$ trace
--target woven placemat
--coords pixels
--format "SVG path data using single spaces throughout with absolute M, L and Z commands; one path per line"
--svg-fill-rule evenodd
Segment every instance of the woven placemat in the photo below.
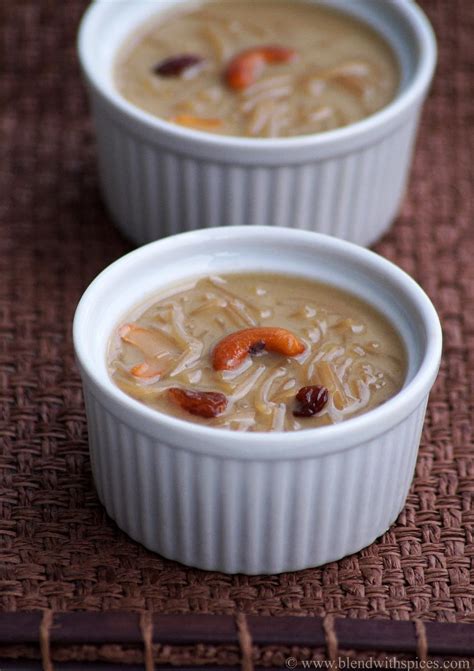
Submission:
M 375 248 L 415 276 L 432 298 L 443 320 L 445 344 L 442 368 L 431 397 L 414 481 L 406 506 L 395 525 L 374 544 L 360 553 L 317 569 L 275 576 L 249 577 L 200 572 L 160 558 L 126 537 L 104 513 L 93 486 L 88 455 L 87 430 L 80 383 L 71 348 L 71 322 L 75 305 L 86 286 L 101 269 L 132 247 L 113 227 L 99 196 L 94 140 L 75 54 L 75 32 L 85 1 L 25 0 L 0 3 L 0 334 L 0 530 L 3 549 L 0 570 L 0 610 L 140 610 L 145 608 L 168 613 L 233 613 L 238 610 L 254 614 L 291 615 L 335 613 L 343 617 L 409 619 L 474 622 L 474 503 L 474 451 L 472 430 L 474 385 L 474 241 L 472 184 L 474 3 L 467 0 L 424 0 L 423 4 L 439 35 L 440 61 L 434 87 L 425 112 L 408 195 L 401 215 L 393 229 Z

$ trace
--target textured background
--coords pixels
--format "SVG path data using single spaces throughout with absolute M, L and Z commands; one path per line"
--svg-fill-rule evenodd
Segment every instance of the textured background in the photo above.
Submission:
M 51 607 L 57 610 L 150 608 L 167 612 L 245 612 L 273 614 L 321 614 L 328 611 L 354 617 L 422 618 L 474 622 L 474 450 L 472 429 L 474 386 L 474 252 L 472 169 L 474 93 L 474 3 L 469 0 L 422 0 L 439 36 L 440 60 L 434 87 L 425 111 L 410 188 L 401 215 L 390 233 L 375 249 L 414 275 L 433 299 L 444 323 L 445 345 L 442 368 L 430 402 L 414 483 L 406 507 L 395 525 L 373 545 L 358 554 L 317 569 L 277 576 L 249 577 L 200 572 L 159 558 L 127 538 L 102 511 L 92 484 L 87 448 L 87 432 L 79 378 L 71 348 L 71 322 L 76 302 L 92 278 L 109 263 L 132 247 L 113 228 L 98 194 L 94 141 L 75 55 L 75 31 L 86 1 L 11 0 L 0 3 L 0 532 L 3 550 L 0 566 L 0 608 L 9 610 Z

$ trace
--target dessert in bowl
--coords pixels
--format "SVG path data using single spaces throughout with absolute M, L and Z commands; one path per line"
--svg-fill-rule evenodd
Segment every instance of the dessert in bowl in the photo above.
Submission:
M 184 285 L 168 287 L 147 306 L 138 306 L 116 329 L 109 347 L 109 366 L 113 380 L 122 390 L 151 407 L 181 418 L 211 426 L 247 431 L 294 431 L 338 423 L 376 407 L 396 394 L 403 385 L 406 369 L 404 346 L 395 329 L 384 316 L 353 295 L 323 284 L 288 275 L 252 273 L 216 275 L 187 280 Z
M 236 3 L 215 0 L 160 14 L 153 25 L 148 21 L 120 50 L 115 67 L 115 79 L 118 90 L 128 100 L 147 112 L 184 126 L 226 135 L 256 137 L 282 137 L 316 133 L 347 125 L 366 117 L 387 105 L 395 96 L 399 83 L 399 68 L 393 51 L 376 31 L 351 16 L 323 5 L 296 0 L 249 0 Z
M 96 0 L 84 16 L 79 36 L 79 55 L 89 88 L 98 141 L 100 175 L 106 203 L 120 229 L 138 244 L 178 232 L 209 226 L 267 224 L 320 231 L 366 245 L 381 236 L 396 215 L 405 187 L 421 108 L 433 74 L 436 52 L 434 37 L 427 18 L 411 0 L 377 3 L 367 0 L 350 4 L 344 1 L 279 3 L 297 18 L 298 12 L 340 13 L 340 20 L 352 25 L 366 47 L 344 52 L 347 39 L 341 40 L 342 53 L 333 61 L 326 61 L 326 50 L 296 44 L 282 22 L 280 39 L 270 24 L 266 33 L 261 20 L 234 43 L 214 29 L 212 17 L 201 23 L 211 29 L 211 36 L 186 48 L 180 43 L 171 54 L 171 45 L 160 42 L 151 56 L 146 41 L 132 41 L 145 25 L 184 20 L 189 12 L 211 12 L 208 6 L 196 9 L 176 0 L 163 1 L 157 14 L 156 5 L 145 1 L 112 3 Z M 211 49 L 213 36 L 236 50 L 217 59 Z M 263 12 L 271 0 L 251 4 Z M 262 31 L 253 38 L 248 37 L 256 27 Z M 231 3 L 220 3 L 228 13 Z M 250 72 L 251 83 L 245 78 L 241 74 Z M 152 42 L 152 33 L 144 36 Z
M 368 545 L 394 522 L 404 503 L 412 478 L 429 391 L 437 374 L 441 349 L 441 330 L 435 310 L 419 286 L 397 267 L 371 252 L 328 236 L 284 228 L 254 227 L 226 227 L 183 234 L 148 245 L 125 256 L 100 274 L 81 299 L 74 321 L 74 343 L 84 385 L 93 471 L 98 493 L 112 519 L 133 538 L 162 555 L 204 569 L 255 574 L 295 570 L 332 561 Z M 364 413 L 336 423 L 298 430 L 283 426 L 264 426 L 249 432 L 216 425 L 151 406 L 126 393 L 114 381 L 110 352 L 119 328 L 134 323 L 149 329 L 147 311 L 177 297 L 187 281 L 199 288 L 196 278 L 219 278 L 230 282 L 235 272 L 262 289 L 262 277 L 276 274 L 290 278 L 287 287 L 296 295 L 293 282 L 322 289 L 333 304 L 333 296 L 355 295 L 352 307 L 362 319 L 369 314 L 376 323 L 395 330 L 390 340 L 402 357 L 401 388 Z M 266 341 L 265 351 L 253 361 L 252 351 L 243 352 L 251 366 L 260 366 L 260 360 L 288 354 L 276 351 L 271 341 Z M 126 359 L 129 368 L 155 362 Z M 297 421 L 313 421 L 317 413 Z M 314 383 L 322 382 L 316 369 Z M 226 352 L 219 361 L 230 362 Z

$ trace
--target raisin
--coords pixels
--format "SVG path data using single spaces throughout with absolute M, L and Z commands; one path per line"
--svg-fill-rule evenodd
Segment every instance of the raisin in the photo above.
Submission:
M 251 356 L 253 356 L 261 354 L 265 349 L 265 342 L 261 341 L 257 341 L 250 346 L 248 351 Z
M 206 418 L 216 417 L 224 412 L 227 406 L 227 399 L 225 395 L 219 392 L 197 391 L 187 390 L 175 387 L 168 389 L 168 394 L 172 401 L 176 403 L 183 409 L 191 414 Z
M 154 66 L 153 71 L 154 73 L 163 77 L 172 77 L 181 75 L 185 70 L 198 64 L 203 61 L 202 57 L 192 54 L 181 54 L 166 58 Z
M 292 412 L 295 417 L 311 417 L 320 412 L 324 407 L 328 401 L 329 395 L 328 389 L 322 386 L 313 385 L 311 386 L 306 386 L 301 388 L 296 395 L 296 400 L 300 406 Z

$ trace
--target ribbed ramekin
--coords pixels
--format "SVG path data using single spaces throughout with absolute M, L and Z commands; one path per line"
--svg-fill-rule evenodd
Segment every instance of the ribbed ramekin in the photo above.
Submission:
M 433 74 L 436 57 L 435 40 L 428 20 L 412 0 L 325 0 L 368 21 L 388 39 L 399 59 L 402 77 L 399 93 L 393 102 L 379 112 L 362 121 L 332 132 L 283 139 L 256 139 L 225 137 L 186 129 L 152 116 L 126 101 L 116 90 L 112 75 L 112 66 L 118 49 L 128 34 L 157 10 L 157 4 L 146 0 L 96 1 L 84 15 L 79 35 L 79 54 L 89 91 L 97 134 L 100 174 L 104 197 L 114 221 L 125 235 L 139 244 L 187 230 L 224 225 L 263 225 L 286 226 L 323 232 L 365 245 L 370 244 L 384 233 L 396 216 L 406 185 L 421 107 Z M 180 0 L 161 0 L 159 9 L 165 9 Z
M 401 270 L 372 252 L 329 236 L 286 228 L 253 227 L 225 227 L 178 235 L 150 244 L 123 257 L 101 273 L 82 296 L 74 320 L 74 344 L 84 386 L 93 474 L 100 498 L 112 518 L 131 537 L 164 556 L 204 569 L 253 574 L 289 571 L 326 563 L 363 548 L 385 531 L 396 518 L 404 503 L 412 479 L 429 391 L 435 379 L 440 361 L 441 331 L 436 311 L 420 287 Z M 111 381 L 106 364 L 107 343 L 114 329 L 134 306 L 168 284 L 197 275 L 256 270 L 292 274 L 321 280 L 357 294 L 377 307 L 396 325 L 406 346 L 409 360 L 407 379 L 401 392 L 377 409 L 338 425 L 287 433 L 241 433 L 206 427 L 159 413 L 126 395 Z

